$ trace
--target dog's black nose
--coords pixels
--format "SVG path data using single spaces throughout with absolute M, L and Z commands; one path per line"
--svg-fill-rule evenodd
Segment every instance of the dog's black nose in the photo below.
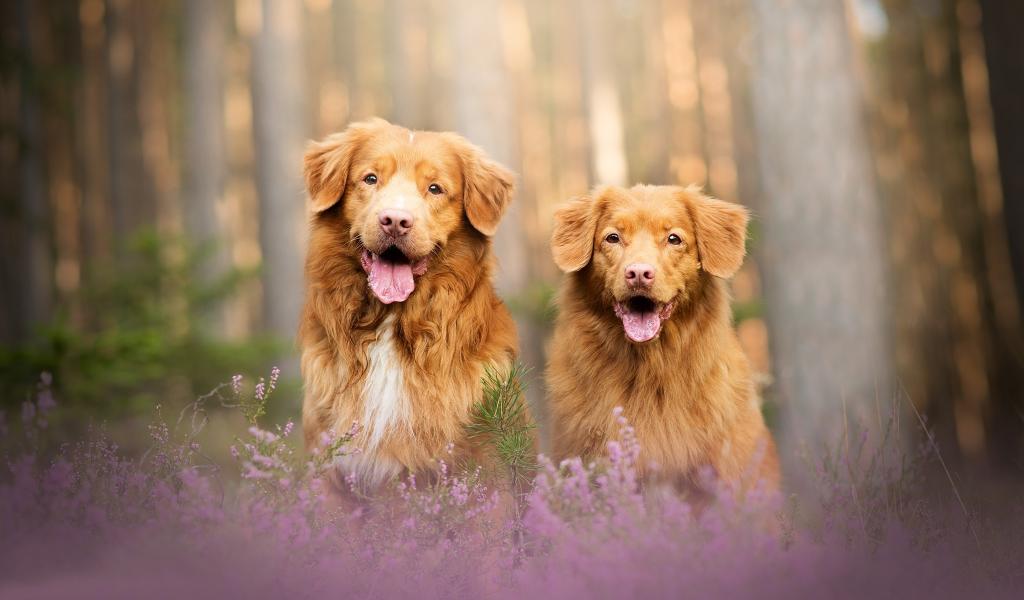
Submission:
M 388 208 L 383 210 L 379 213 L 378 220 L 383 231 L 388 235 L 394 237 L 405 236 L 411 229 L 414 222 L 414 216 L 410 213 L 404 210 Z
M 653 266 L 645 263 L 634 263 L 625 268 L 625 275 L 627 282 L 630 286 L 649 286 L 654 283 L 655 275 L 655 270 Z

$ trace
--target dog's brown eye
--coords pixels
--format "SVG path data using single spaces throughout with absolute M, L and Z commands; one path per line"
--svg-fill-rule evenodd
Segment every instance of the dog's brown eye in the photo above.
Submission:
M 668 241 L 670 244 L 677 245 L 681 244 L 682 242 L 681 238 L 677 235 L 676 234 L 672 234 L 668 237 Z
M 364 178 L 364 182 L 368 184 L 369 185 L 376 185 L 376 184 L 378 180 L 376 175 L 374 174 L 369 174 Z
M 613 244 L 618 243 L 620 240 L 618 235 L 614 233 L 611 233 L 613 234 L 609 234 L 606 238 L 606 241 Z
M 437 184 L 431 184 L 428 189 L 428 190 L 431 194 L 438 195 L 442 194 L 442 188 Z

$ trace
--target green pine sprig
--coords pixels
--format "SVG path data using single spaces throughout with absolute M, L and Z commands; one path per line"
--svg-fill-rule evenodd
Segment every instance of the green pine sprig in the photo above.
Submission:
M 483 379 L 483 398 L 474 407 L 476 420 L 465 426 L 475 446 L 488 446 L 488 453 L 492 460 L 506 470 L 510 477 L 510 482 L 514 489 L 529 482 L 529 472 L 536 468 L 534 438 L 531 433 L 537 426 L 529 414 L 525 393 L 529 383 L 523 379 L 531 371 L 518 361 L 501 370 L 486 364 Z

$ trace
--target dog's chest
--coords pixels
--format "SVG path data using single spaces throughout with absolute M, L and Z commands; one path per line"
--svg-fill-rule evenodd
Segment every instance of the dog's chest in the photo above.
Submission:
M 362 392 L 363 408 L 362 423 L 367 433 L 364 451 L 373 452 L 388 435 L 412 433 L 411 413 L 399 349 L 395 341 L 393 316 L 389 316 L 382 325 L 378 339 L 369 345 L 367 354 L 368 364 Z

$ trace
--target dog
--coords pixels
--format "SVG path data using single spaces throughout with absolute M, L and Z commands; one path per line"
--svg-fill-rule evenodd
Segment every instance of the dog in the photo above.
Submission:
M 514 196 L 514 175 L 456 133 L 412 131 L 379 118 L 351 124 L 343 131 L 309 145 L 304 155 L 303 169 L 310 198 L 309 246 L 305 269 L 305 298 L 297 341 L 305 386 L 302 424 L 307 450 L 314 450 L 328 432 L 344 433 L 358 422 L 357 452 L 337 458 L 330 492 L 341 505 L 354 508 L 365 494 L 373 494 L 395 478 L 411 474 L 428 481 L 437 474 L 439 458 L 450 464 L 469 459 L 486 460 L 468 438 L 464 425 L 471 422 L 474 404 L 481 399 L 484 367 L 507 368 L 518 356 L 517 332 L 511 316 L 494 291 L 492 276 L 496 266 L 491 239 Z
M 612 411 L 621 406 L 642 447 L 637 467 L 641 481 L 657 495 L 666 492 L 685 495 L 696 508 L 708 504 L 714 487 L 724 484 L 739 493 L 762 486 L 769 495 L 778 489 L 780 471 L 774 443 L 763 419 L 748 361 L 734 332 L 726 280 L 740 268 L 744 257 L 748 212 L 740 206 L 709 197 L 696 187 L 638 185 L 630 190 L 608 186 L 556 206 L 551 246 L 554 261 L 567 274 L 556 298 L 558 314 L 545 378 L 551 401 L 553 453 L 557 459 L 605 454 L 607 442 L 618 439 L 619 425 Z

